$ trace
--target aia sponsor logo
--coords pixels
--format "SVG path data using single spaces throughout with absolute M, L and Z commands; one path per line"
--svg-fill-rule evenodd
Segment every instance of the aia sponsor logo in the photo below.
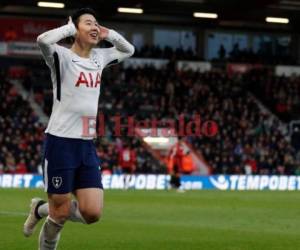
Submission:
M 95 73 L 91 73 L 81 72 L 80 73 L 78 77 L 77 81 L 75 85 L 77 87 L 81 87 L 81 86 L 89 88 L 97 88 L 101 83 L 101 76 L 99 72 Z

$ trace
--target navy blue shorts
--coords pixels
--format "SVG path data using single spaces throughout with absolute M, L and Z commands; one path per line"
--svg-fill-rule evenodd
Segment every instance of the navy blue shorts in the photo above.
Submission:
M 64 194 L 72 192 L 78 189 L 87 188 L 98 188 L 103 189 L 101 178 L 100 166 L 99 161 L 94 144 L 92 140 L 74 139 L 54 136 L 50 134 L 47 134 L 44 142 L 43 163 L 43 175 L 45 187 L 45 191 L 48 193 L 57 194 Z

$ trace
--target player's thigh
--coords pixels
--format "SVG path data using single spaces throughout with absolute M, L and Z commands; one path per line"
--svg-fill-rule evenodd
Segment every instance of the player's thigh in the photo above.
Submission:
M 59 223 L 63 223 L 66 219 L 67 220 L 70 215 L 71 201 L 72 195 L 71 193 L 61 194 L 52 194 L 48 193 L 49 214 L 50 217 L 54 219 Z
M 103 201 L 104 194 L 103 189 L 97 188 L 84 188 L 82 189 L 77 189 L 75 192 L 79 205 L 79 209 L 83 216 L 86 217 L 98 217 L 98 220 L 101 216 L 103 211 Z

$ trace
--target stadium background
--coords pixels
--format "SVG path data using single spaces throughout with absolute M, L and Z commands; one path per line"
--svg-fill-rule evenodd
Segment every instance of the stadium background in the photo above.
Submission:
M 300 52 L 299 19 L 300 1 L 290 0 L 239 1 L 235 0 L 119 1 L 64 1 L 64 8 L 37 7 L 38 1 L 1 1 L 0 6 L 0 90 L 0 249 L 32 249 L 35 245 L 34 240 L 25 241 L 22 237 L 14 235 L 16 228 L 21 227 L 29 197 L 36 195 L 45 196 L 42 191 L 41 164 L 42 145 L 44 130 L 51 112 L 52 94 L 49 71 L 42 59 L 35 40 L 40 33 L 63 24 L 74 9 L 88 6 L 94 8 L 99 16 L 99 23 L 116 30 L 125 36 L 136 48 L 134 56 L 123 63 L 106 69 L 102 76 L 99 112 L 105 121 L 104 135 L 97 138 L 96 143 L 102 169 L 104 186 L 107 191 L 105 216 L 102 222 L 91 230 L 70 224 L 62 244 L 62 249 L 247 249 L 300 249 L 299 232 L 299 197 L 296 190 L 300 190 Z M 152 128 L 142 125 L 153 120 L 159 121 L 158 136 L 141 137 L 140 132 Z M 186 124 L 193 123 L 188 133 L 178 136 L 181 118 Z M 181 184 L 177 192 L 170 190 L 172 176 L 179 176 Z M 128 136 L 128 124 L 130 116 L 136 121 L 135 136 Z M 119 7 L 129 7 L 144 13 L 138 14 L 120 12 Z M 115 132 L 116 125 L 115 116 L 124 125 L 118 137 Z M 74 234 L 82 235 L 85 239 L 92 238 L 89 242 L 71 240 Z M 202 189 L 227 190 L 254 190 L 258 191 L 229 192 L 207 191 Z M 123 168 L 132 168 L 132 176 L 122 175 Z M 163 136 L 167 127 L 174 136 Z M 272 23 L 267 17 L 282 18 Z M 98 46 L 109 47 L 109 43 L 103 42 Z

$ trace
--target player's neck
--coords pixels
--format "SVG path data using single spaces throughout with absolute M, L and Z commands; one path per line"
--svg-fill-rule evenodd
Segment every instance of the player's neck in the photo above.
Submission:
M 83 46 L 83 45 L 76 42 L 75 42 L 70 49 L 76 54 L 81 57 L 85 58 L 89 58 L 92 47 L 88 46 Z

